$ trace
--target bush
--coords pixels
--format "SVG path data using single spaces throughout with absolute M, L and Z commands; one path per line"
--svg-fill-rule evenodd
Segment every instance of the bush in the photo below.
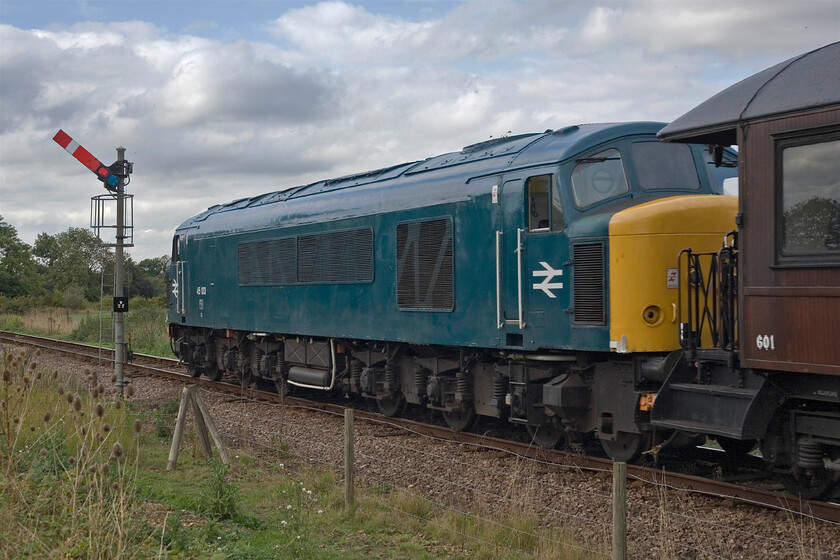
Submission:
M 4 314 L 21 315 L 25 314 L 32 309 L 36 307 L 36 299 L 30 296 L 22 296 L 11 298 L 0 296 L 0 314 Z
M 69 337 L 71 340 L 83 342 L 98 343 L 100 336 L 100 327 L 105 341 L 112 341 L 113 324 L 110 316 L 102 316 L 100 325 L 100 314 L 93 314 L 91 315 L 85 315 L 81 320 L 79 324 L 72 332 Z
M 148 308 L 153 308 L 160 309 L 164 308 L 166 303 L 165 296 L 156 296 L 151 298 L 147 298 L 142 296 L 136 296 L 129 299 L 129 309 L 133 311 Z
M 62 294 L 62 305 L 68 309 L 75 310 L 82 309 L 85 305 L 86 302 L 84 289 L 80 286 L 72 283 Z

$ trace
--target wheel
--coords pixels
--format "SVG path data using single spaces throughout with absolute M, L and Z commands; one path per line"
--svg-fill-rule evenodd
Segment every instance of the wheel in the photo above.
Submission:
M 204 373 L 208 379 L 212 381 L 217 382 L 221 380 L 224 372 L 220 369 L 215 361 L 207 364 L 204 369 Z
M 194 362 L 190 362 L 186 364 L 189 375 L 194 378 L 200 377 L 202 372 L 200 368 Z
M 618 432 L 615 441 L 601 439 L 601 444 L 604 450 L 611 459 L 617 462 L 632 462 L 639 458 L 643 450 L 644 439 L 640 433 Z
M 389 397 L 376 398 L 377 405 L 381 413 L 387 417 L 398 417 L 402 412 L 405 406 L 406 401 L 402 393 L 398 393 Z
M 251 388 L 253 381 L 253 376 L 252 372 L 249 367 L 248 369 L 238 375 L 239 385 L 244 388 Z
M 729 455 L 736 457 L 744 457 L 751 451 L 752 451 L 756 444 L 756 440 L 739 440 L 721 436 L 717 436 L 716 440 L 719 446 Z
M 828 500 L 840 494 L 840 472 L 832 471 L 825 468 L 806 469 L 797 465 L 792 472 L 778 474 L 779 480 L 787 491 L 793 495 L 806 500 Z M 828 460 L 837 460 L 840 456 L 840 449 L 834 448 L 827 453 Z
M 840 489 L 840 473 L 831 471 L 824 468 L 816 470 L 808 471 L 800 467 L 795 467 L 794 473 L 778 474 L 779 480 L 787 491 L 798 498 L 808 500 L 827 500 L 833 497 Z
M 463 408 L 451 411 L 442 411 L 443 418 L 449 427 L 456 431 L 467 431 L 475 424 L 477 417 L 474 406 L 470 405 L 465 405 Z
M 552 449 L 562 447 L 566 439 L 565 432 L 558 419 L 554 418 L 548 422 L 536 426 L 528 425 L 526 427 L 532 442 L 541 447 Z

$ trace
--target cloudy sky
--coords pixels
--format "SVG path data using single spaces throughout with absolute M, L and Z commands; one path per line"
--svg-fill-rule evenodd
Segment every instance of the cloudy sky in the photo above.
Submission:
M 137 260 L 167 254 L 173 229 L 182 221 L 216 203 L 439 154 L 507 133 L 533 132 L 585 122 L 640 120 L 670 121 L 723 88 L 776 62 L 840 39 L 840 0 L 725 0 L 516 1 L 512 0 L 311 2 L 255 0 L 51 0 L 0 0 L 0 213 L 30 245 L 39 232 L 55 233 L 89 224 L 90 197 L 105 192 L 92 174 L 51 140 L 61 127 L 107 165 L 116 159 L 115 147 L 124 145 L 135 169 L 128 191 L 135 195 L 135 247 L 128 252 Z

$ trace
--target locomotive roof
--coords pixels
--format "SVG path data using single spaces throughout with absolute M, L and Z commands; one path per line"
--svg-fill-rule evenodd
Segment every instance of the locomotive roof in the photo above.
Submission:
M 674 121 L 659 132 L 660 140 L 732 145 L 737 143 L 736 129 L 739 122 L 825 106 L 840 104 L 840 41 L 797 56 L 755 74 L 725 89 Z
M 362 173 L 326 180 L 217 205 L 185 221 L 177 230 L 196 229 L 203 233 L 257 229 L 274 224 L 307 223 L 388 211 L 393 209 L 432 205 L 465 200 L 479 192 L 478 188 L 471 185 L 470 180 L 478 177 L 495 175 L 517 169 L 562 162 L 592 147 L 616 138 L 642 134 L 655 134 L 665 124 L 653 122 L 575 124 L 561 129 L 494 139 L 467 146 L 460 151 Z M 444 189 L 441 181 L 449 178 Z M 454 190 L 453 184 L 462 187 Z

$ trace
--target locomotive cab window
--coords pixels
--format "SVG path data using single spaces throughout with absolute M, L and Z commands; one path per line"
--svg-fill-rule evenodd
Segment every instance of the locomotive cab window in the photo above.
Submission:
M 664 190 L 683 190 L 696 191 L 700 189 L 700 182 L 691 149 L 687 144 L 667 144 L 660 142 L 636 142 L 631 145 L 632 162 L 635 166 L 639 182 L 642 188 L 647 191 Z
M 526 184 L 528 216 L 529 231 L 561 231 L 564 227 L 562 210 L 559 195 L 552 196 L 552 174 L 533 176 L 528 178 Z
M 176 262 L 180 261 L 179 248 L 179 236 L 177 235 L 173 237 L 172 248 L 172 262 Z
M 840 130 L 826 139 L 826 135 L 785 140 L 778 144 L 777 158 L 778 210 L 777 227 L 779 232 L 778 247 L 779 262 L 840 265 Z
M 629 189 L 623 167 L 620 152 L 615 149 L 609 149 L 593 155 L 579 159 L 572 172 L 571 178 L 573 194 L 576 206 L 583 209 L 605 200 L 627 193 Z

